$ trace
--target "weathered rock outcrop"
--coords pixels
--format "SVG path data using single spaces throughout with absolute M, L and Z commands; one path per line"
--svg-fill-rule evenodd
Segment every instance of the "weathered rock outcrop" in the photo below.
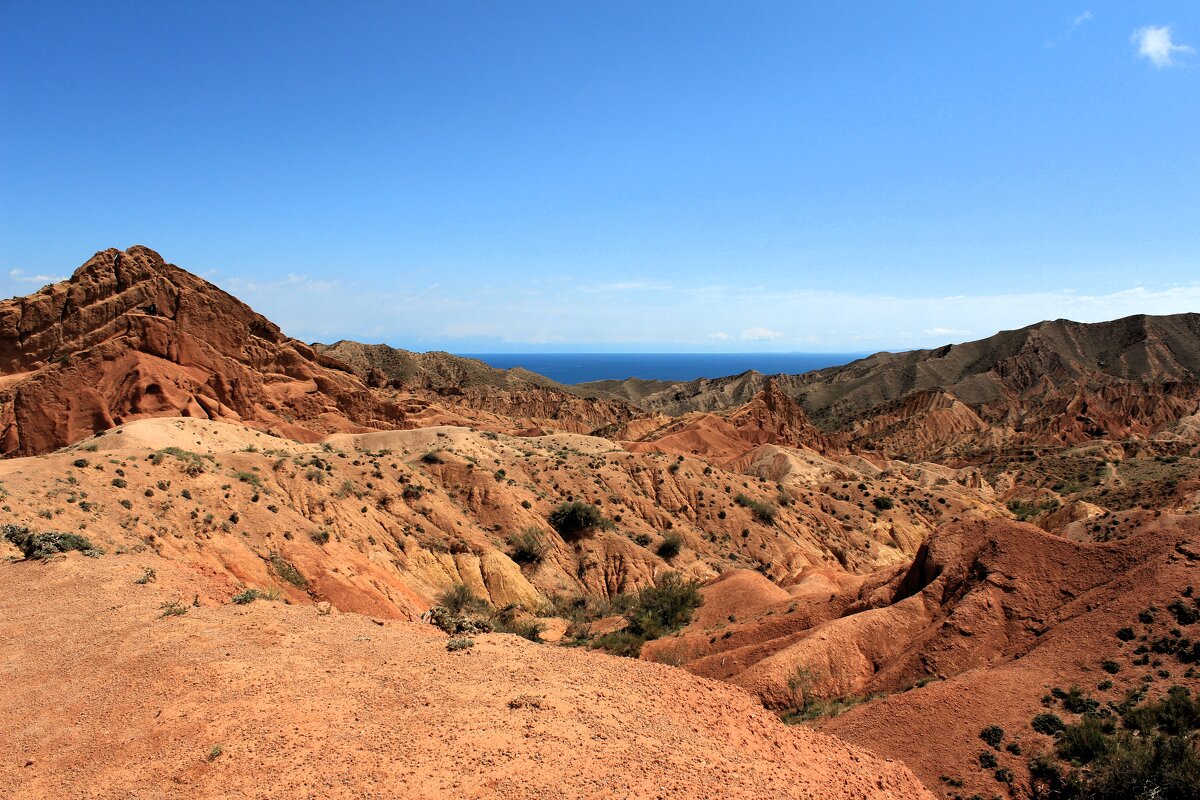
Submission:
M 403 409 L 374 395 L 346 366 L 281 333 L 275 325 L 233 297 L 200 278 L 166 262 L 153 250 L 137 245 L 123 252 L 111 248 L 96 254 L 66 281 L 46 287 L 32 296 L 0 302 L 0 425 L 4 455 L 25 455 L 46 452 L 126 421 L 151 416 L 183 416 L 240 422 L 311 442 L 332 431 L 405 426 Z

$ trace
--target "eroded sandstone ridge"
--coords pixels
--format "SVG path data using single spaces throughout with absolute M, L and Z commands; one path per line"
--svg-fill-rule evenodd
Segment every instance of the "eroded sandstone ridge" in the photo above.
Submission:
M 66 281 L 47 286 L 35 294 L 0 302 L 0 452 L 6 456 L 44 453 L 126 422 L 147 417 L 178 416 L 243 423 L 276 434 L 311 443 L 330 433 L 415 427 L 440 422 L 467 422 L 478 418 L 502 429 L 550 427 L 581 432 L 632 417 L 635 410 L 622 400 L 592 400 L 539 376 L 516 370 L 505 372 L 446 354 L 416 354 L 354 343 L 313 347 L 284 335 L 276 325 L 218 287 L 170 263 L 148 247 L 134 246 L 123 252 L 112 248 L 95 254 Z
M 43 288 L 40 293 L 0 303 L 0 369 L 4 374 L 0 399 L 3 453 L 10 456 L 43 453 L 136 418 L 178 416 L 245 423 L 303 441 L 314 441 L 333 431 L 405 426 L 405 410 L 374 395 L 347 367 L 282 334 L 279 328 L 241 302 L 201 278 L 165 262 L 157 252 L 136 245 L 123 252 L 112 248 L 95 254 L 66 281 Z

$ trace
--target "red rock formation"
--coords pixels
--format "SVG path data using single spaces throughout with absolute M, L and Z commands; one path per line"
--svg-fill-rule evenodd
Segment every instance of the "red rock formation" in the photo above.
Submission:
M 130 419 L 155 416 L 185 416 L 242 422 L 310 442 L 331 431 L 405 426 L 402 409 L 377 397 L 345 366 L 282 334 L 275 325 L 227 293 L 164 260 L 151 249 L 138 245 L 122 253 L 112 248 L 96 254 L 66 281 L 46 287 L 35 295 L 0 302 L 0 370 L 6 375 L 0 387 L 0 444 L 4 455 L 26 455 L 49 451 Z

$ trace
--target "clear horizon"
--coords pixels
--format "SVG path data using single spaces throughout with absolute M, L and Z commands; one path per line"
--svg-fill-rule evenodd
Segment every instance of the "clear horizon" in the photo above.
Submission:
M 680 2 L 581 5 L 540 2 L 328 6 L 318 2 L 167 4 L 11 1 L 0 5 L 0 294 L 21 295 L 68 274 L 97 250 L 143 243 L 237 296 L 299 339 L 379 341 L 408 350 L 468 353 L 856 353 L 936 347 L 1056 318 L 1094 322 L 1126 316 L 1200 311 L 1200 6 L 1193 2 L 884 5 Z

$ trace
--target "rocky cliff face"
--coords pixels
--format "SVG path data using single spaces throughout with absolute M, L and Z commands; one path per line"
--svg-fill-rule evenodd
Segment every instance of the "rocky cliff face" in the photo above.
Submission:
M 424 424 L 483 421 L 503 431 L 539 428 L 585 432 L 634 417 L 638 410 L 621 400 L 595 399 L 524 370 L 497 371 L 482 363 L 441 353 L 414 354 L 387 347 L 349 342 L 310 346 L 284 335 L 274 324 L 219 288 L 176 266 L 149 248 L 138 245 L 122 252 L 112 248 L 96 254 L 66 281 L 46 287 L 34 295 L 0 302 L 0 453 L 6 456 L 44 453 L 127 421 L 153 416 L 179 416 L 238 422 L 306 442 L 334 432 L 406 428 Z
M 111 248 L 96 254 L 66 281 L 47 287 L 34 295 L 0 302 L 0 425 L 4 455 L 25 455 L 46 452 L 126 421 L 151 416 L 181 416 L 242 422 L 310 442 L 332 431 L 405 426 L 402 409 L 373 395 L 347 367 L 282 334 L 275 325 L 233 297 L 186 271 L 167 263 L 154 251 L 138 245 L 123 252 Z

